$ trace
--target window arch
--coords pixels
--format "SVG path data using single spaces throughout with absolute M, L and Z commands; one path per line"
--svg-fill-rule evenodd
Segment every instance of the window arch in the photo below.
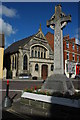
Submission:
M 51 66 L 51 71 L 53 71 L 54 70 L 54 66 L 52 64 Z
M 35 71 L 38 71 L 38 64 L 36 64 L 35 67 Z
M 27 55 L 24 55 L 23 62 L 23 70 L 27 70 Z
M 41 52 L 41 58 L 43 58 L 43 52 Z
M 15 70 L 16 68 L 16 61 L 17 59 L 15 55 Z
M 35 44 L 36 45 L 32 45 L 30 50 L 31 52 L 31 57 L 38 58 L 47 58 L 47 53 L 48 49 L 43 45 Z M 42 52 L 42 53 L 41 54 L 41 52 Z
M 44 58 L 46 58 L 46 52 L 44 52 Z
M 35 57 L 37 57 L 37 51 L 35 51 Z
M 12 69 L 14 69 L 14 57 L 13 55 L 12 64 Z
M 38 51 L 38 58 L 40 58 L 40 51 Z
M 34 57 L 34 51 L 32 49 L 31 53 L 31 57 Z

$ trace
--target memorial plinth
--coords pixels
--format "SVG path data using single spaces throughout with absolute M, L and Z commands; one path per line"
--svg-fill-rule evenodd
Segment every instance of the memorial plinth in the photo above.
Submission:
M 54 74 L 52 75 L 46 79 L 45 83 L 44 84 L 41 89 L 43 92 L 44 90 L 50 92 L 51 93 L 55 92 L 59 92 L 64 94 L 68 92 L 72 95 L 72 93 L 73 95 L 75 91 L 74 88 L 72 81 L 72 79 L 71 78 L 67 78 L 65 75 L 59 74 Z
M 63 35 L 62 31 L 63 29 L 67 24 L 67 23 L 71 21 L 71 15 L 67 15 L 67 17 L 62 11 L 62 9 L 61 5 L 57 5 L 56 7 L 55 5 L 55 13 L 51 18 L 51 19 L 47 21 L 47 27 L 51 27 L 54 31 L 54 70 L 53 75 L 52 75 L 49 77 L 48 77 L 41 90 L 46 90 L 52 92 L 69 92 L 70 94 L 74 94 L 75 90 L 73 84 L 72 85 L 72 80 L 67 78 L 64 74 L 64 68 L 63 53 Z

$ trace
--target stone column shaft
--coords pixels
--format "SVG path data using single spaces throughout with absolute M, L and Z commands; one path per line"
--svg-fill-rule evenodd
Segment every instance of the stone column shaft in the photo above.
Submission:
M 54 73 L 57 74 L 64 74 L 63 63 L 63 43 L 62 32 L 60 23 L 57 23 L 55 26 L 54 40 Z

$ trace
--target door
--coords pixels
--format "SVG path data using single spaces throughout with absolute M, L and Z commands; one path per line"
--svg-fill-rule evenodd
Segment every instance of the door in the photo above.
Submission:
M 46 79 L 48 75 L 48 66 L 46 65 L 42 65 L 42 79 L 45 80 L 46 80 Z

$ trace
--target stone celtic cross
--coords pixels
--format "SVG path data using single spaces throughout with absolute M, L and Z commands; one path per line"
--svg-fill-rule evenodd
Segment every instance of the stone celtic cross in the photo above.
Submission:
M 55 5 L 55 13 L 51 18 L 51 19 L 47 21 L 47 27 L 51 27 L 54 31 L 54 74 L 64 74 L 64 69 L 63 54 L 63 36 L 62 29 L 66 26 L 69 21 L 71 21 L 71 15 L 67 15 L 67 16 L 62 12 L 62 8 L 61 5 L 57 5 L 56 7 Z

